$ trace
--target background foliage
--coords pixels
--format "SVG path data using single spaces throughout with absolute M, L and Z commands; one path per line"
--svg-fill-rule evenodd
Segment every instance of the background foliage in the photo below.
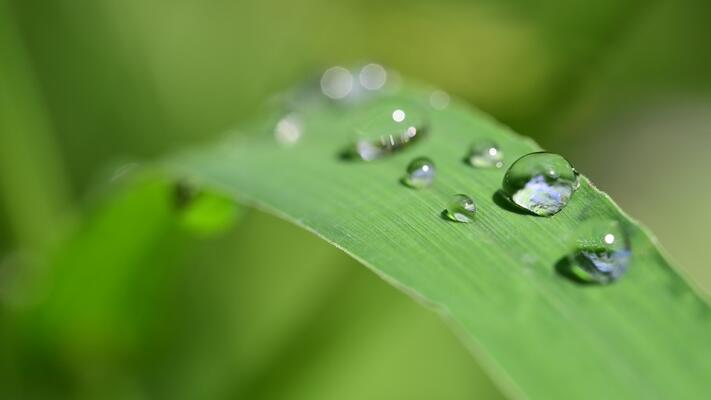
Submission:
M 100 398 L 184 397 L 307 398 L 407 398 L 494 397 L 497 392 L 444 326 L 434 317 L 325 244 L 295 228 L 257 212 L 248 212 L 235 228 L 211 240 L 194 236 L 175 223 L 163 208 L 160 185 L 98 205 L 106 192 L 122 192 L 110 179 L 117 167 L 154 158 L 172 150 L 208 141 L 262 107 L 270 95 L 329 65 L 375 60 L 464 98 L 550 149 L 564 154 L 634 216 L 652 227 L 678 264 L 707 292 L 711 289 L 711 258 L 705 248 L 711 215 L 704 203 L 709 194 L 704 163 L 711 139 L 711 52 L 708 2 L 699 0 L 609 1 L 389 1 L 253 1 L 78 1 L 0 0 L 0 318 L 0 390 L 11 395 Z M 279 246 L 280 252 L 265 251 L 266 246 Z

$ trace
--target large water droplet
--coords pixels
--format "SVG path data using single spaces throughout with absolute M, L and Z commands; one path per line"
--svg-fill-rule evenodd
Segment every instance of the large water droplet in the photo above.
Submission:
M 352 157 L 367 161 L 378 159 L 403 149 L 420 139 L 425 134 L 425 115 L 415 104 L 407 104 L 402 101 L 380 101 L 373 104 L 366 109 L 356 113 L 357 117 L 353 123 L 356 139 L 346 155 Z
M 618 279 L 626 272 L 631 256 L 628 239 L 623 229 L 617 221 L 609 220 L 590 220 L 583 223 L 577 230 L 574 238 L 573 249 L 569 257 L 571 271 L 578 277 L 585 281 L 606 284 L 610 283 Z
M 431 185 L 436 175 L 436 170 L 433 162 L 429 158 L 423 157 L 418 157 L 410 162 L 407 168 L 405 177 L 403 177 L 402 182 L 408 186 L 417 189 L 426 187 Z
M 298 142 L 302 136 L 303 130 L 301 118 L 296 114 L 292 113 L 285 116 L 278 121 L 275 127 L 274 135 L 278 143 L 282 145 L 292 145 Z
M 482 140 L 475 143 L 471 146 L 467 159 L 468 162 L 471 166 L 479 168 L 500 168 L 504 165 L 503 160 L 503 153 L 496 143 L 488 139 L 486 140 Z
M 562 210 L 567 204 L 579 185 L 578 174 L 567 160 L 560 155 L 544 152 L 527 154 L 513 163 L 506 173 L 503 182 L 503 191 L 514 204 L 537 215 L 544 216 L 551 216 Z
M 463 194 L 457 194 L 452 199 L 448 205 L 447 209 L 442 214 L 450 220 L 457 222 L 468 223 L 473 221 L 477 210 L 474 200 L 468 196 Z

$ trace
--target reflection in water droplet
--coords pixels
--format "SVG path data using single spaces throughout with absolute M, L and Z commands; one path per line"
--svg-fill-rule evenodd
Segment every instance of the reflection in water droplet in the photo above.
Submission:
M 436 90 L 431 93 L 429 100 L 430 105 L 435 109 L 442 110 L 446 108 L 449 104 L 450 100 L 450 96 L 445 92 L 441 90 Z
M 436 175 L 436 170 L 433 162 L 428 157 L 418 157 L 410 162 L 406 170 L 406 174 L 402 181 L 407 186 L 418 189 L 431 185 Z
M 359 157 L 364 161 L 370 161 L 375 160 L 383 156 L 386 152 L 384 144 L 378 143 L 374 143 L 368 140 L 358 140 L 355 145 L 355 154 Z
M 358 114 L 354 126 L 354 132 L 357 137 L 353 145 L 345 155 L 367 161 L 374 160 L 401 150 L 415 142 L 425 134 L 425 115 L 413 104 L 405 104 L 401 101 L 383 101 L 373 103 L 363 111 Z
M 457 222 L 468 223 L 473 221 L 477 210 L 475 203 L 469 196 L 462 194 L 457 194 L 452 199 L 447 208 L 443 213 L 449 220 Z
M 292 145 L 298 142 L 302 135 L 303 131 L 301 118 L 295 112 L 287 115 L 278 121 L 275 127 L 274 135 L 278 143 L 284 145 Z
M 366 89 L 371 90 L 376 90 L 380 89 L 385 85 L 387 78 L 387 72 L 384 67 L 378 64 L 371 63 L 364 66 L 361 70 L 358 76 L 360 84 Z
M 496 143 L 490 140 L 481 140 L 471 146 L 467 159 L 468 162 L 471 166 L 479 168 L 500 168 L 504 166 L 503 159 L 504 155 Z
M 567 160 L 560 155 L 544 152 L 525 155 L 512 164 L 506 173 L 503 183 L 503 190 L 512 202 L 518 206 L 540 216 L 551 216 L 562 210 L 568 203 L 570 199 L 579 186 L 578 175 Z
M 342 99 L 349 95 L 353 89 L 354 77 L 348 69 L 338 66 L 330 68 L 323 73 L 320 83 L 321 89 L 323 94 L 332 99 Z
M 595 219 L 584 222 L 576 231 L 572 251 L 569 257 L 571 271 L 579 278 L 585 281 L 606 284 L 610 283 L 620 278 L 626 271 L 631 258 L 631 254 L 627 237 L 620 224 L 616 221 Z

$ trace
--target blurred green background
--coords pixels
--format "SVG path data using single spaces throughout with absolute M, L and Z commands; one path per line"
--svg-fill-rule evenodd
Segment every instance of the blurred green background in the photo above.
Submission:
M 705 0 L 599 0 L 407 1 L 47 0 L 0 0 L 0 398 L 168 399 L 419 399 L 498 398 L 502 397 L 443 321 L 334 249 L 309 234 L 260 212 L 235 210 L 240 216 L 232 226 L 208 237 L 187 229 L 168 202 L 172 189 L 153 181 L 132 192 L 110 178 L 120 169 L 150 161 L 181 148 L 215 140 L 225 131 L 262 108 L 270 96 L 329 66 L 376 61 L 467 100 L 553 151 L 562 153 L 633 216 L 652 228 L 675 262 L 701 290 L 711 293 L 711 253 L 707 252 L 711 214 L 706 203 L 711 194 L 706 161 L 711 142 L 711 5 Z

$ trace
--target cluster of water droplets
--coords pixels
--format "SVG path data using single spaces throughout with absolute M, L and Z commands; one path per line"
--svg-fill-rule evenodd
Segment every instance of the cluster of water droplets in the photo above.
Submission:
M 389 156 L 410 147 L 426 135 L 428 124 L 428 111 L 421 104 L 407 102 L 401 98 L 390 98 L 382 95 L 397 75 L 378 64 L 367 64 L 354 70 L 338 66 L 327 69 L 321 76 L 319 83 L 320 94 L 330 103 L 347 104 L 351 109 L 349 114 L 356 115 L 351 122 L 353 139 L 342 155 L 346 158 L 369 162 Z M 559 213 L 567 206 L 580 186 L 578 173 L 564 157 L 550 152 L 535 152 L 524 155 L 513 162 L 505 172 L 500 192 L 513 207 L 537 216 L 550 217 Z M 631 254 L 626 234 L 617 222 L 593 220 L 583 223 L 576 233 L 572 247 L 565 259 L 570 271 L 577 279 L 602 284 L 613 282 L 623 275 L 627 268 Z M 502 169 L 506 164 L 504 151 L 498 143 L 486 138 L 481 138 L 470 145 L 464 157 L 466 164 L 475 169 Z M 407 187 L 420 190 L 433 186 L 437 177 L 437 168 L 430 158 L 421 156 L 413 159 L 406 165 L 404 174 L 400 180 Z M 471 197 L 465 194 L 455 194 L 448 201 L 441 215 L 448 220 L 461 223 L 472 223 L 477 213 L 477 205 Z M 290 112 L 276 123 L 274 133 L 278 144 L 290 146 L 296 144 L 304 134 L 303 122 L 298 113 Z M 446 109 L 450 102 L 449 94 L 440 90 L 433 90 L 426 102 L 431 110 L 438 111 Z

